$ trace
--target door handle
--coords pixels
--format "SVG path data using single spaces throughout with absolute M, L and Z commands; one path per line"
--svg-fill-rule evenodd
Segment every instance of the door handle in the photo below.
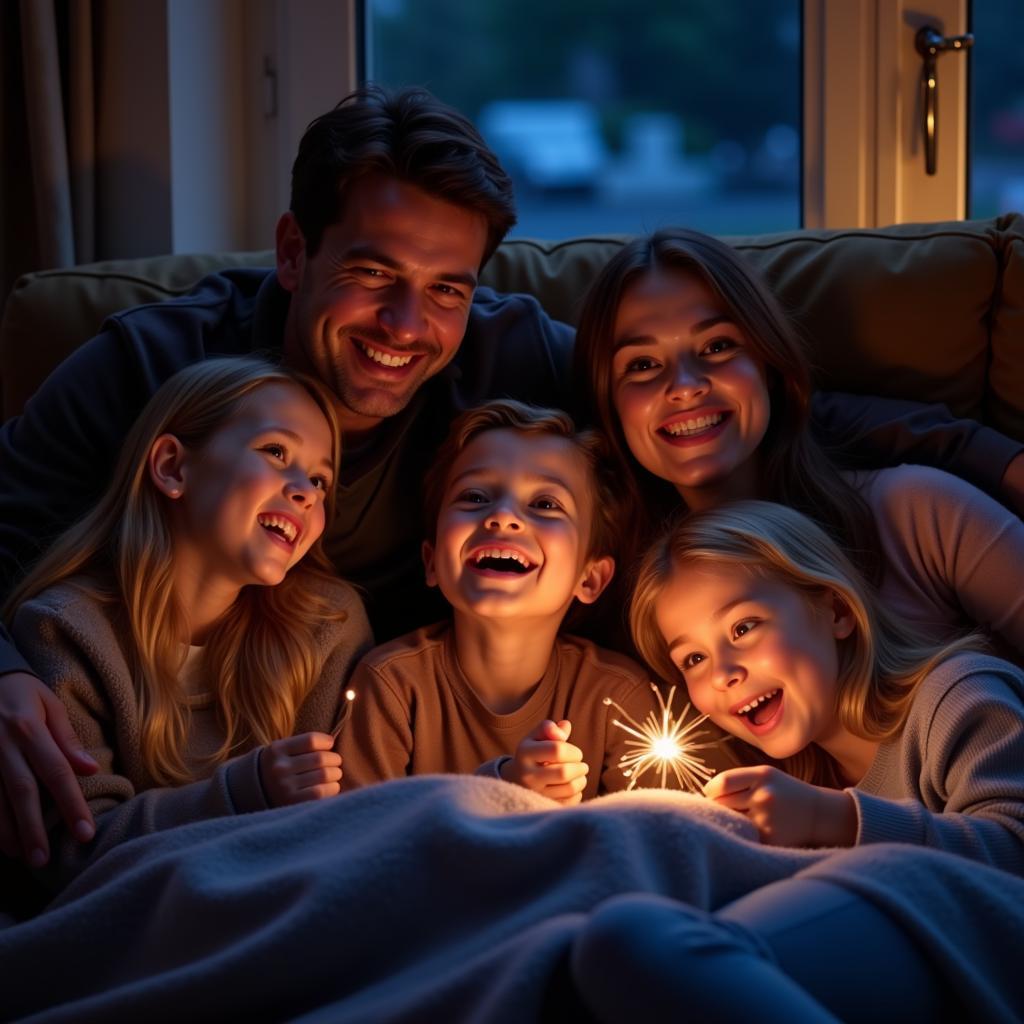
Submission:
M 933 27 L 925 25 L 919 29 L 915 37 L 915 47 L 923 60 L 922 83 L 923 101 L 922 105 L 925 151 L 926 173 L 933 176 L 936 172 L 937 128 L 937 58 L 940 53 L 948 51 L 962 51 L 972 47 L 975 38 L 971 33 L 955 36 L 944 36 Z

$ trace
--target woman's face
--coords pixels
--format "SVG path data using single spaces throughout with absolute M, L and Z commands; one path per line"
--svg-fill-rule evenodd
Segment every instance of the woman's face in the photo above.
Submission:
M 727 498 L 755 497 L 756 452 L 769 424 L 770 404 L 764 364 L 754 352 L 743 330 L 730 317 L 723 303 L 699 276 L 680 270 L 658 267 L 635 280 L 624 292 L 614 324 L 611 392 L 630 452 L 645 469 L 674 485 L 691 508 L 705 507 Z

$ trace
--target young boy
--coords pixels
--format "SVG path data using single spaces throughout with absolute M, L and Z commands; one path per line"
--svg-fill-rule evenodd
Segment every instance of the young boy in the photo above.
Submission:
M 425 522 L 434 533 L 422 546 L 428 584 L 438 586 L 454 610 L 451 621 L 423 628 L 373 650 L 359 664 L 349 684 L 357 695 L 341 744 L 345 789 L 416 773 L 471 773 L 496 775 L 568 805 L 629 784 L 618 763 L 631 736 L 612 723 L 619 713 L 603 702 L 607 696 L 641 722 L 657 704 L 646 674 L 630 659 L 558 632 L 572 602 L 595 603 L 613 576 L 617 502 L 602 472 L 597 435 L 577 432 L 567 414 L 496 400 L 458 417 L 425 482 Z

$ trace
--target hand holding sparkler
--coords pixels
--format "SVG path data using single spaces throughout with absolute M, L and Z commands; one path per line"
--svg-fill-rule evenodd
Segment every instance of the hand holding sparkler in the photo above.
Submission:
M 513 758 L 502 765 L 501 772 L 502 777 L 548 797 L 566 806 L 580 803 L 590 767 L 583 761 L 582 750 L 567 741 L 571 731 L 571 723 L 567 720 L 556 722 L 545 720 L 520 743 Z
M 339 718 L 330 735 L 336 740 L 339 738 L 350 716 L 352 705 L 356 697 L 355 691 L 351 689 L 347 689 L 344 693 L 344 699 L 345 703 L 342 706 Z
M 333 796 L 339 794 L 342 775 L 342 757 L 333 750 L 334 739 L 331 735 L 320 732 L 308 732 L 276 740 L 260 749 L 258 767 L 260 781 L 269 805 L 275 807 Z
M 693 741 L 708 734 L 705 730 L 695 731 L 709 717 L 702 714 L 687 724 L 686 717 L 692 708 L 688 702 L 678 720 L 673 716 L 672 707 L 676 687 L 670 688 L 667 700 L 663 698 L 660 690 L 652 683 L 651 688 L 656 694 L 660 707 L 660 715 L 651 710 L 642 722 L 638 722 L 620 705 L 609 698 L 604 699 L 605 705 L 614 707 L 625 721 L 617 718 L 611 722 L 634 738 L 624 742 L 631 750 L 620 758 L 619 767 L 630 780 L 627 790 L 634 790 L 643 774 L 652 769 L 660 772 L 660 788 L 665 789 L 670 768 L 681 789 L 701 794 L 705 782 L 715 773 L 694 751 L 718 745 L 716 741 L 697 743 Z

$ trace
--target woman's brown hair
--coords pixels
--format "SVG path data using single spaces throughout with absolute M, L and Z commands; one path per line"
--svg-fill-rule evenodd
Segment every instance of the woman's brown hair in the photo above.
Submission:
M 858 493 L 847 483 L 809 431 L 812 385 L 809 359 L 777 299 L 736 249 L 710 236 L 683 228 L 667 228 L 627 243 L 604 267 L 589 289 L 581 314 L 574 354 L 576 379 L 585 384 L 588 417 L 607 434 L 612 456 L 622 469 L 631 521 L 641 525 L 636 532 L 637 548 L 619 559 L 624 568 L 681 501 L 673 487 L 644 470 L 630 452 L 614 406 L 612 370 L 617 313 L 624 294 L 637 279 L 657 268 L 695 274 L 719 297 L 729 317 L 741 328 L 750 351 L 765 367 L 771 407 L 769 425 L 759 447 L 759 498 L 779 502 L 803 511 L 822 525 L 870 579 L 878 578 L 877 535 L 870 510 Z

